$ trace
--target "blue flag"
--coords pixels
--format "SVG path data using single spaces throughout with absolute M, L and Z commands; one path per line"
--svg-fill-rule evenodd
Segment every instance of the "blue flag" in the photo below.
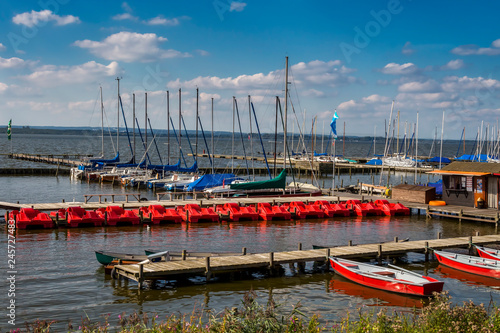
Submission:
M 336 125 L 336 121 L 338 118 L 337 112 L 335 111 L 331 121 L 330 126 L 332 130 L 333 134 L 336 139 L 337 136 Z

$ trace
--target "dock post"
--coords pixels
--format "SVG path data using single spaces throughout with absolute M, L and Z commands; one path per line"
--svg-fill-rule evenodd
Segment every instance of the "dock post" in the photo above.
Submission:
M 301 251 L 302 249 L 302 244 L 300 241 L 298 244 L 298 250 Z
M 348 246 L 352 246 L 353 244 L 352 240 L 349 240 L 348 242 Z
M 274 275 L 274 252 L 270 252 L 269 255 L 269 270 L 271 275 Z
M 398 243 L 398 236 L 395 236 L 394 238 L 394 242 L 397 243 Z
M 186 260 L 186 250 L 182 250 L 182 256 L 181 254 L 182 260 Z
M 139 267 L 139 274 L 138 285 L 139 289 L 142 289 L 142 283 L 144 278 L 143 275 L 143 264 L 140 264 Z
M 329 271 L 329 262 L 330 252 L 330 248 L 326 248 L 328 249 L 325 249 L 326 253 L 325 267 L 325 271 Z
M 378 247 L 378 252 L 377 256 L 378 262 L 380 265 L 382 262 L 382 244 L 379 244 Z
M 246 255 L 247 253 L 247 249 L 248 248 L 244 247 L 242 249 L 242 255 Z
M 472 247 L 473 241 L 473 236 L 469 236 L 469 242 L 468 247 L 469 251 L 469 255 L 472 255 L 473 249 L 473 245 Z
M 207 282 L 210 281 L 212 274 L 210 270 L 210 257 L 205 257 L 205 266 L 206 271 L 205 271 Z
M 424 253 L 425 255 L 425 262 L 428 262 L 429 260 L 429 244 L 426 240 L 425 245 Z
M 460 209 L 458 216 L 459 216 L 459 222 L 463 221 L 462 220 L 463 213 L 463 209 Z
M 442 233 L 443 232 L 438 232 L 437 235 L 437 239 L 441 239 Z

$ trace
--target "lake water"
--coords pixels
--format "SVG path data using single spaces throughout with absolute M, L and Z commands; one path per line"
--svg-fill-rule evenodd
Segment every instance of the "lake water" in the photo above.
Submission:
M 173 312 L 189 313 L 195 308 L 203 307 L 219 312 L 225 308 L 238 306 L 245 292 L 254 289 L 264 305 L 270 294 L 282 307 L 282 311 L 288 314 L 299 301 L 305 314 L 319 313 L 324 322 L 331 322 L 363 306 L 375 310 L 381 307 L 405 311 L 420 302 L 415 299 L 359 287 L 329 272 L 318 272 L 311 263 L 307 265 L 305 273 L 298 273 L 286 266 L 284 276 L 268 278 L 256 274 L 252 279 L 238 281 L 205 283 L 203 279 L 195 280 L 189 285 L 179 286 L 173 283 L 162 283 L 138 292 L 137 283 L 111 280 L 95 258 L 94 251 L 98 249 L 141 253 L 145 248 L 218 252 L 223 251 L 240 252 L 243 246 L 251 253 L 294 250 L 300 241 L 305 249 L 311 249 L 313 244 L 344 245 L 351 239 L 355 244 L 389 241 L 396 237 L 414 240 L 435 238 L 440 231 L 444 238 L 473 235 L 478 231 L 484 235 L 498 232 L 493 225 L 442 219 L 426 221 L 424 217 L 415 215 L 410 217 L 359 217 L 323 219 L 292 222 L 273 222 L 209 223 L 153 226 L 150 230 L 140 227 L 116 227 L 39 230 L 17 230 L 16 235 L 16 327 L 22 327 L 24 322 L 38 319 L 59 320 L 58 327 L 63 331 L 70 319 L 76 327 L 83 316 L 102 321 L 101 315 L 110 314 L 111 323 L 116 323 L 118 314 L 139 311 L 158 314 L 162 317 Z M 1 201 L 29 203 L 33 202 L 82 201 L 83 194 L 121 192 L 128 190 L 103 184 L 70 181 L 69 177 L 20 176 L 16 177 L 0 177 Z M 471 299 L 475 302 L 488 304 L 492 300 L 500 302 L 500 281 L 484 278 L 471 278 L 439 266 L 435 261 L 424 263 L 422 254 L 409 254 L 400 265 L 405 268 L 443 280 L 454 301 L 459 302 Z M 49 154 L 88 153 L 100 150 L 100 139 L 88 137 L 30 136 L 18 136 L 13 145 L 15 152 Z M 3 282 L 0 300 L 4 315 L 0 321 L 1 331 L 15 328 L 7 323 L 8 285 Z M 1 279 L 7 281 L 7 232 L 0 233 L 1 253 L 4 259 L 0 261 Z M 346 156 L 360 156 L 368 150 L 368 144 L 346 143 Z M 22 161 L 11 160 L 2 155 L 0 159 L 3 167 L 47 167 Z M 223 154 L 231 150 L 230 139 L 219 140 L 217 147 Z M 344 184 L 355 183 L 363 175 L 343 176 Z M 458 150 L 456 143 L 447 147 L 445 156 L 450 156 Z M 145 197 L 154 198 L 152 191 L 142 190 Z M 3 151 L 10 151 L 10 144 L 4 141 Z M 397 175 L 391 179 L 397 182 L 407 175 Z M 425 182 L 428 176 L 422 176 L 420 181 Z

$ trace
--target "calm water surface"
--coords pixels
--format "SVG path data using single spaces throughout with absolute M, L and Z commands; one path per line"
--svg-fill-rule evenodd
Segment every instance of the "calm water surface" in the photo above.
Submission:
M 415 299 L 360 287 L 329 272 L 323 273 L 308 264 L 305 273 L 298 273 L 285 266 L 284 276 L 269 278 L 257 275 L 248 280 L 205 284 L 204 279 L 195 280 L 189 285 L 181 286 L 171 283 L 163 283 L 139 292 L 136 283 L 109 279 L 95 258 L 94 251 L 98 249 L 140 253 L 147 248 L 176 250 L 239 252 L 245 246 L 250 253 L 293 250 L 300 241 L 305 249 L 310 249 L 313 244 L 344 245 L 351 239 L 356 244 L 389 241 L 396 237 L 414 240 L 435 238 L 439 231 L 445 237 L 468 236 L 478 231 L 482 234 L 490 234 L 498 232 L 492 225 L 461 222 L 445 219 L 426 221 L 424 217 L 415 216 L 409 217 L 334 218 L 293 222 L 253 222 L 154 226 L 149 229 L 139 227 L 93 228 L 16 231 L 16 282 L 17 328 L 25 322 L 40 318 L 60 321 L 59 327 L 62 331 L 70 320 L 77 325 L 85 315 L 95 320 L 102 320 L 101 315 L 110 313 L 112 323 L 120 313 L 138 311 L 155 312 L 162 316 L 174 312 L 188 313 L 195 308 L 203 307 L 218 312 L 227 307 L 238 306 L 244 293 L 251 289 L 256 291 L 262 304 L 272 295 L 285 312 L 289 312 L 296 303 L 301 302 L 305 313 L 319 313 L 325 322 L 332 322 L 361 307 L 376 309 L 383 307 L 406 311 L 420 302 Z M 1 201 L 39 202 L 82 201 L 83 194 L 120 192 L 129 191 L 122 188 L 83 182 L 72 182 L 66 177 L 0 177 Z M 424 263 L 421 254 L 409 254 L 401 266 L 445 281 L 445 288 L 457 303 L 471 299 L 475 302 L 488 304 L 492 299 L 498 303 L 500 282 L 492 279 L 467 276 L 439 266 L 436 262 Z M 2 280 L 6 281 L 7 263 L 7 233 L 0 234 Z M 35 141 L 40 149 L 56 148 L 56 142 L 42 137 Z M 64 140 L 65 149 L 77 150 L 78 142 L 74 137 Z M 26 162 L 12 161 L 2 157 L 1 162 L 10 166 L 26 166 Z M 8 285 L 3 282 L 0 300 L 6 304 Z M 342 176 L 345 184 L 367 176 Z M 0 328 L 10 330 L 4 309 Z M 396 181 L 409 176 L 399 174 L 391 178 Z M 154 199 L 154 193 L 144 191 L 143 195 Z M 33 149 L 26 143 L 25 149 Z M 370 148 L 365 145 L 360 151 Z M 425 182 L 427 175 L 420 179 Z

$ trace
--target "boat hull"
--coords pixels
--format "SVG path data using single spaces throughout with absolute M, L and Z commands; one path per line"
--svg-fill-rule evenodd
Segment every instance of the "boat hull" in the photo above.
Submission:
M 436 257 L 440 264 L 466 272 L 478 275 L 487 276 L 496 278 L 500 279 L 500 264 L 497 260 L 493 260 L 485 258 L 476 257 L 445 252 L 439 251 L 433 251 Z
M 403 294 L 419 296 L 431 296 L 436 292 L 438 293 L 442 291 L 444 282 L 438 281 L 430 277 L 422 276 L 419 277 L 418 282 L 397 278 L 391 278 L 391 275 L 397 270 L 384 269 L 370 273 L 370 274 L 358 272 L 352 269 L 354 265 L 352 263 L 363 265 L 364 264 L 347 261 L 342 261 L 335 258 L 330 258 L 331 265 L 335 272 L 347 279 L 362 285 L 369 287 Z

